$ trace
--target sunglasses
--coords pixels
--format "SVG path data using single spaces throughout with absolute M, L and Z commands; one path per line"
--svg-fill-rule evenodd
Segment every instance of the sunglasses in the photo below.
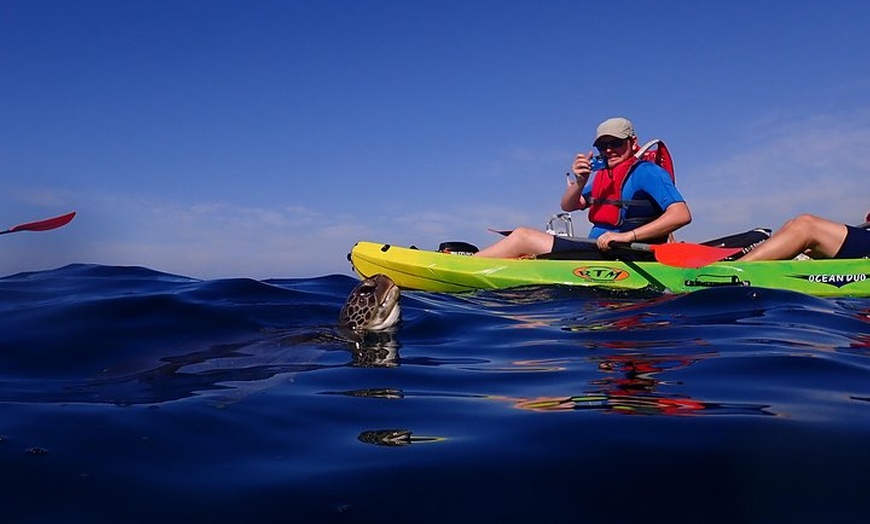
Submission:
M 616 150 L 624 146 L 626 139 L 614 139 L 604 142 L 598 142 L 595 146 L 601 153 L 608 149 Z

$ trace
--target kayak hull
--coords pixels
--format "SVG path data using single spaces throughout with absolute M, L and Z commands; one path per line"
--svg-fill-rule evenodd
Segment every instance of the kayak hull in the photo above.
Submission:
M 486 289 L 500 289 L 533 285 L 564 285 L 619 290 L 650 290 L 662 292 L 683 293 L 716 286 L 753 286 L 789 290 L 817 296 L 830 297 L 850 296 L 861 297 L 870 296 L 870 259 L 800 260 L 744 262 L 721 262 L 695 269 L 673 267 L 654 262 L 595 260 L 501 259 L 466 256 L 407 248 L 387 244 L 362 241 L 354 245 L 349 257 L 355 271 L 364 279 L 380 272 L 387 275 L 402 289 L 438 292 L 464 292 Z

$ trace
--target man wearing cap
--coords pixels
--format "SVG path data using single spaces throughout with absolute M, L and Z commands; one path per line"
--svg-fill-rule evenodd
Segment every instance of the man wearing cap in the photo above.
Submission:
M 624 117 L 614 117 L 604 121 L 598 126 L 593 145 L 606 161 L 606 166 L 598 171 L 590 181 L 592 152 L 577 154 L 572 167 L 574 180 L 570 179 L 561 200 L 561 207 L 564 211 L 589 210 L 589 218 L 593 225 L 589 237 L 597 240 L 597 246 L 602 251 L 609 251 L 611 242 L 663 243 L 667 241 L 670 234 L 691 222 L 691 214 L 685 200 L 675 186 L 669 173 L 654 163 L 637 159 L 634 154 L 639 150 L 638 140 L 631 122 Z M 500 241 L 479 251 L 476 256 L 508 258 L 576 250 L 578 244 L 533 228 L 520 227 Z

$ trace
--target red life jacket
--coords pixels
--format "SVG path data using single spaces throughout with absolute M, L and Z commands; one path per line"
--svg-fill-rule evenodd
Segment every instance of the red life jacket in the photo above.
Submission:
M 597 171 L 592 184 L 588 215 L 590 221 L 595 224 L 617 226 L 621 225 L 621 209 L 631 205 L 648 205 L 646 201 L 627 200 L 623 198 L 622 192 L 625 181 L 630 175 L 637 163 L 643 161 L 650 161 L 666 170 L 675 182 L 674 167 L 671 156 L 665 145 L 661 140 L 656 139 L 649 142 L 639 149 L 630 157 L 613 168 L 607 168 Z M 652 146 L 657 146 L 654 151 Z

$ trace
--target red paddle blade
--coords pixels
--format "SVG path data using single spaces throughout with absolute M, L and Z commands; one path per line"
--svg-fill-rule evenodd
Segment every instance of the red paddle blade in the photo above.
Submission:
M 71 212 L 57 217 L 26 223 L 15 226 L 4 232 L 9 233 L 21 231 L 45 231 L 61 227 L 69 223 L 75 216 L 77 212 Z
M 678 243 L 655 244 L 650 246 L 658 262 L 671 266 L 685 268 L 699 268 L 724 259 L 740 252 L 743 248 L 729 248 L 715 247 L 689 243 L 678 242 Z

